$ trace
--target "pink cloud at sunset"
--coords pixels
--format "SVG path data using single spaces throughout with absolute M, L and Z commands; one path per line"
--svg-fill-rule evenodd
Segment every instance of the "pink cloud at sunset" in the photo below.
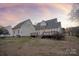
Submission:
M 11 3 L 13 4 L 0 4 L 0 25 L 7 26 L 8 25 L 12 25 L 12 26 L 16 24 L 21 21 L 23 21 L 29 18 L 29 20 L 30 18 L 33 23 L 34 24 L 43 20 L 50 20 L 48 19 L 59 17 L 63 15 L 65 16 L 66 15 L 71 11 L 72 5 L 73 4 L 65 4 L 67 3 L 63 4 L 57 4 L 53 3 L 55 4 L 51 3 L 42 3 L 44 4 L 40 3 L 39 4 L 31 3 L 25 3 L 27 4 L 21 3 L 13 3 L 15 4 Z M 63 21 L 65 20 L 64 18 Z M 64 28 L 64 25 L 63 26 Z

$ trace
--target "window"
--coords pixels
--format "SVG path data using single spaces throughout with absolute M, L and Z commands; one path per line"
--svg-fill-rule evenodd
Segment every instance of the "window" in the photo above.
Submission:
M 12 32 L 15 34 L 15 31 Z
M 20 31 L 21 30 L 18 30 L 18 35 Z

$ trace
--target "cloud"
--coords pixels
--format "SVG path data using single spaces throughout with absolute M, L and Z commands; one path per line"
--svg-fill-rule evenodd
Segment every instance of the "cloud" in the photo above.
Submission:
M 23 3 L 15 3 L 9 4 L 11 3 L 7 4 L 0 4 L 0 24 L 5 26 L 6 25 L 10 25 L 8 24 L 12 25 L 15 24 L 20 21 L 25 19 L 22 18 L 26 17 L 27 18 L 31 18 L 33 22 L 33 23 L 44 20 L 44 19 L 48 19 L 56 17 L 62 14 L 63 15 L 68 13 L 71 8 L 71 4 L 57 4 L 47 3 L 49 4 L 45 3 L 42 4 L 42 3 L 37 4 L 33 3 L 25 3 L 27 4 Z

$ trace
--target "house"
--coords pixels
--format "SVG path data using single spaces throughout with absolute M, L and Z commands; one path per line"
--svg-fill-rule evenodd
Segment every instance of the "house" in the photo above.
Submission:
M 60 22 L 57 22 L 57 18 L 53 18 L 55 19 L 46 20 L 48 21 L 43 21 L 39 23 L 36 25 L 35 26 L 36 31 L 40 36 L 43 32 L 54 31 L 58 31 L 56 32 L 62 33 L 62 29 L 61 24 Z
M 28 19 L 18 24 L 12 28 L 11 27 L 11 26 L 4 27 L 9 31 L 10 36 L 29 36 L 33 33 L 38 33 L 40 36 L 43 32 L 47 32 L 51 31 L 49 32 L 53 31 L 57 32 L 56 31 L 60 33 L 62 33 L 62 30 L 61 23 L 57 21 L 57 18 L 53 18 L 55 19 L 51 19 L 46 21 L 39 22 L 37 25 L 33 25 L 30 19 Z
M 17 35 L 22 36 L 30 36 L 30 32 L 31 33 L 35 31 L 35 29 L 31 21 L 29 20 L 31 19 L 28 19 L 20 23 L 15 26 L 14 25 L 13 32 L 13 36 L 19 36 Z

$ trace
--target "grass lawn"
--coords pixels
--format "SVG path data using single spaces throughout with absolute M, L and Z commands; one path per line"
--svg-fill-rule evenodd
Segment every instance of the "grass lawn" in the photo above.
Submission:
M 53 40 L 47 39 L 33 38 L 29 37 L 25 37 L 17 38 L 13 37 L 5 38 L 4 39 L 0 38 L 0 55 L 5 56 L 55 56 L 53 55 L 58 56 L 63 56 L 64 55 L 69 56 L 70 54 L 70 56 L 74 55 L 79 56 L 79 38 L 74 37 L 70 36 L 66 36 L 65 40 L 57 40 L 51 39 Z

